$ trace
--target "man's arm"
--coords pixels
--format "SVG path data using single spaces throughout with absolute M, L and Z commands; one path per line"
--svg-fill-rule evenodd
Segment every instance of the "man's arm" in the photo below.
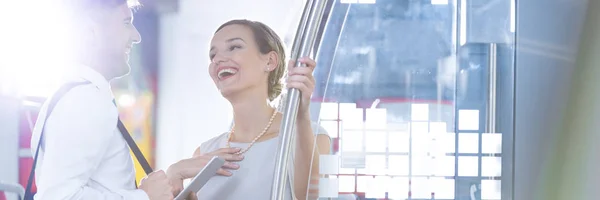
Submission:
M 37 199 L 141 199 L 148 199 L 147 195 L 141 190 L 100 191 L 91 187 L 91 178 L 104 157 L 117 122 L 117 114 L 115 109 L 111 109 L 111 102 L 95 88 L 86 86 L 75 88 L 64 96 L 57 104 L 53 112 L 46 123 L 46 127 L 43 140 L 44 153 L 43 164 L 39 170 L 40 176 L 37 183 L 38 189 Z

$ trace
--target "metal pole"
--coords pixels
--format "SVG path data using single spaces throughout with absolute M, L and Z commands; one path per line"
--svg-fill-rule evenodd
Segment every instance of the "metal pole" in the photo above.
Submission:
M 497 43 L 490 43 L 489 50 L 489 64 L 488 62 L 489 67 L 488 88 L 487 116 L 487 122 L 486 133 L 496 133 L 497 129 L 496 128 L 496 108 L 497 108 L 496 104 L 497 96 L 496 98 L 497 90 Z
M 277 163 L 275 167 L 274 179 L 272 187 L 271 200 L 284 200 L 285 194 L 286 184 L 288 180 L 288 164 L 292 141 L 294 128 L 300 99 L 300 92 L 296 89 L 291 89 L 288 93 L 286 98 L 288 102 L 284 104 L 285 108 L 283 114 L 280 130 L 280 145 L 277 158 Z M 296 60 L 301 57 L 310 55 L 313 46 L 315 42 L 317 32 L 323 16 L 327 0 L 307 0 L 292 47 L 291 59 Z M 298 62 L 296 62 L 296 67 L 304 67 Z

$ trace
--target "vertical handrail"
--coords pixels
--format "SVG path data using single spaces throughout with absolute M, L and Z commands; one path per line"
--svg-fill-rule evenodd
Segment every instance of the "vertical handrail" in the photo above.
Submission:
M 275 168 L 274 179 L 272 187 L 271 200 L 283 200 L 285 196 L 285 187 L 288 180 L 288 163 L 294 130 L 300 98 L 300 92 L 296 89 L 290 89 L 287 96 L 280 129 L 280 144 Z M 307 0 L 294 40 L 290 59 L 295 60 L 299 58 L 310 55 L 312 51 L 318 29 L 322 19 L 327 0 Z M 296 67 L 306 67 L 300 63 L 296 61 Z
M 496 98 L 497 92 L 497 43 L 490 43 L 489 47 L 489 51 L 488 66 L 489 66 L 488 81 L 487 117 L 487 121 L 486 132 L 489 133 L 496 133 L 497 129 L 496 128 L 496 113 L 497 105 L 496 107 L 497 96 Z

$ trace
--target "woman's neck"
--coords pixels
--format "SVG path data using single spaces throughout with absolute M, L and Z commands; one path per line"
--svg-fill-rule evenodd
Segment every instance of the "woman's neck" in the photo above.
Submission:
M 245 100 L 236 103 L 232 103 L 233 107 L 234 115 L 234 127 L 235 129 L 233 137 L 236 141 L 240 141 L 247 142 L 251 141 L 257 136 L 263 132 L 265 128 L 268 124 L 272 116 L 275 109 L 270 106 L 265 99 L 261 98 L 251 98 L 253 99 L 246 98 Z M 270 129 L 274 128 L 272 124 Z

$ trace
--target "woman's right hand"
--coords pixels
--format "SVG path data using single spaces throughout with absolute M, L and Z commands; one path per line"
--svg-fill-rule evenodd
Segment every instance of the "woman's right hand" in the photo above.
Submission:
M 205 154 L 199 153 L 188 159 L 184 159 L 177 162 L 170 166 L 167 171 L 167 175 L 171 181 L 171 183 L 174 189 L 174 193 L 179 193 L 183 188 L 183 180 L 195 177 L 207 164 L 211 160 L 213 156 L 218 156 L 226 161 L 222 168 L 220 168 L 217 172 L 218 175 L 227 176 L 232 176 L 231 170 L 239 169 L 239 165 L 235 163 L 243 160 L 243 156 L 234 154 L 242 149 L 236 148 L 222 148 L 215 151 Z
M 234 154 L 242 149 L 236 148 L 222 148 L 212 152 L 206 153 L 200 153 L 197 155 L 195 155 L 191 158 L 182 160 L 174 164 L 169 168 L 174 170 L 175 175 L 183 180 L 195 177 L 207 164 L 211 160 L 213 156 L 218 156 L 226 161 L 223 167 L 217 171 L 217 174 L 225 176 L 231 176 L 232 174 L 230 170 L 240 169 L 238 164 L 234 163 L 243 160 L 243 156 Z

